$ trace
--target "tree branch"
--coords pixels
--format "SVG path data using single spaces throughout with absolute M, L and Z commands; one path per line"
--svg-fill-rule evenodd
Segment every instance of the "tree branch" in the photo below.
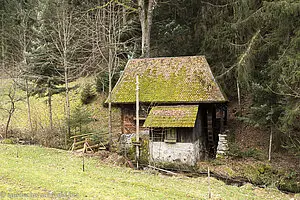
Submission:
M 237 1 L 234 2 L 221 5 L 213 4 L 209 2 L 203 1 L 199 1 L 202 3 L 213 7 L 222 8 L 226 7 L 233 4 L 237 3 Z

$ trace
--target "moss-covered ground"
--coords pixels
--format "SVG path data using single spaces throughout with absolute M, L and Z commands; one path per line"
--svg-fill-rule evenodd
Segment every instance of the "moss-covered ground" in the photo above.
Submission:
M 0 198 L 7 199 L 14 197 L 18 197 L 18 199 L 28 199 L 35 196 L 39 199 L 99 199 L 208 199 L 208 182 L 207 178 L 170 177 L 151 173 L 146 171 L 137 171 L 132 169 L 113 166 L 101 163 L 97 158 L 85 158 L 85 172 L 82 171 L 82 157 L 74 155 L 66 151 L 35 146 L 8 145 L 0 144 Z M 210 178 L 212 199 L 290 199 L 292 196 L 282 193 L 275 189 L 263 189 L 248 185 L 241 187 L 229 186 L 218 180 Z
M 272 187 L 277 188 L 283 191 L 296 193 L 300 193 L 300 173 L 296 169 L 292 169 L 287 166 L 285 167 L 278 167 L 267 161 L 259 161 L 252 158 L 246 158 L 236 159 L 229 158 L 225 159 L 221 159 L 213 160 L 209 162 L 198 162 L 198 172 L 203 172 L 207 171 L 208 166 L 212 172 L 215 176 L 228 181 L 229 182 L 236 182 L 240 184 L 251 183 L 261 187 Z

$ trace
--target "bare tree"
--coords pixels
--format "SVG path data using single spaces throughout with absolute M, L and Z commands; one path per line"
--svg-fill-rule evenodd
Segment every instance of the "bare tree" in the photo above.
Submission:
M 16 65 L 20 67 L 20 71 L 26 71 L 26 68 L 28 68 L 28 61 L 27 57 L 28 53 L 27 49 L 30 42 L 28 40 L 32 39 L 30 38 L 29 38 L 28 34 L 29 28 L 27 23 L 28 23 L 30 13 L 26 13 L 22 8 L 20 5 L 19 9 L 22 16 L 19 42 L 22 50 L 21 51 L 21 61 Z M 30 94 L 28 85 L 28 81 L 26 77 L 25 78 L 25 87 L 26 95 L 27 111 L 28 121 L 30 128 L 31 132 L 33 132 L 32 120 L 31 119 L 30 99 Z
M 69 5 L 67 1 L 63 1 L 58 3 L 60 8 L 55 11 L 55 22 L 50 25 L 51 32 L 50 35 L 51 41 L 54 45 L 55 48 L 53 50 L 52 55 L 57 62 L 59 66 L 58 67 L 62 69 L 61 77 L 65 85 L 65 117 L 66 121 L 67 129 L 65 136 L 65 142 L 67 145 L 67 138 L 69 138 L 71 134 L 70 131 L 70 101 L 69 92 L 70 88 L 69 86 L 69 82 L 74 80 L 80 76 L 80 71 L 78 70 L 84 71 L 79 66 L 80 62 L 79 62 L 81 38 L 80 37 L 80 30 L 79 26 L 80 22 L 80 17 L 76 16 L 75 10 Z
M 13 24 L 14 20 L 19 22 L 15 25 L 10 25 L 10 27 L 6 27 L 5 34 L 3 26 L 4 21 L 3 19 L 4 13 L 2 13 L 2 32 L 1 36 L 2 56 L 2 69 L 8 77 L 9 77 L 15 82 L 16 86 L 21 88 L 26 91 L 26 97 L 28 122 L 31 132 L 33 132 L 31 117 L 29 91 L 28 83 L 28 79 L 24 76 L 24 72 L 28 69 L 28 57 L 30 53 L 28 50 L 30 45 L 32 44 L 33 37 L 32 32 L 33 26 L 32 21 L 36 15 L 35 11 L 35 6 L 30 5 L 26 10 L 22 2 L 12 1 L 6 4 L 7 7 L 12 7 L 14 12 L 17 16 L 13 15 L 11 21 L 7 22 L 8 24 Z M 9 50 L 5 58 L 5 46 L 4 41 L 9 42 L 14 45 L 9 45 Z M 15 77 L 22 77 L 26 82 L 22 84 L 20 81 L 16 81 Z M 4 63 L 7 58 L 7 68 Z
M 7 99 L 6 101 L 2 101 L 0 109 L 5 111 L 8 114 L 7 119 L 5 127 L 5 138 L 9 137 L 8 136 L 9 127 L 11 122 L 11 120 L 16 109 L 16 102 L 21 101 L 22 99 L 17 97 L 16 92 L 16 85 L 17 84 L 13 83 L 6 94 L 4 95 L 8 98 Z
M 121 54 L 124 47 L 125 42 L 121 42 L 120 37 L 122 33 L 122 26 L 124 22 L 124 11 L 123 7 L 115 2 L 112 1 L 90 12 L 87 19 L 89 21 L 92 15 L 94 23 L 89 26 L 89 33 L 92 39 L 92 55 L 100 55 L 100 59 L 95 60 L 97 65 L 101 68 L 100 71 L 104 71 L 108 72 L 109 85 L 108 88 L 108 104 L 109 120 L 108 118 L 109 150 L 113 149 L 112 148 L 112 107 L 111 102 L 112 80 L 118 69 L 120 64 L 119 54 Z

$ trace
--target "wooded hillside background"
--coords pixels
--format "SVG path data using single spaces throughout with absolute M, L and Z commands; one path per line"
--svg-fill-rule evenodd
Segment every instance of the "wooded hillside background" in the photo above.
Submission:
M 66 138 L 71 135 L 70 124 L 71 112 L 68 92 L 73 89 L 69 84 L 81 77 L 92 76 L 97 78 L 99 91 L 106 91 L 114 87 L 109 82 L 115 83 L 120 73 L 128 59 L 144 56 L 157 57 L 196 55 L 205 55 L 218 81 L 231 101 L 237 101 L 241 107 L 235 114 L 240 120 L 256 126 L 272 129 L 280 146 L 300 151 L 300 12 L 300 0 L 155 0 L 136 1 L 124 0 L 13 0 L 0 0 L 1 50 L 1 78 L 13 78 L 15 85 L 5 94 L 9 97 L 7 102 L 2 101 L 0 106 L 10 115 L 14 110 L 13 103 L 20 100 L 14 97 L 13 87 L 20 87 L 27 93 L 21 98 L 29 104 L 30 96 L 37 95 L 47 97 L 48 105 L 51 112 L 51 98 L 53 94 L 65 93 Z M 142 7 L 149 9 L 141 16 Z M 49 127 L 53 126 L 50 116 Z M 29 109 L 29 127 L 31 126 Z M 151 34 L 146 30 L 151 30 Z

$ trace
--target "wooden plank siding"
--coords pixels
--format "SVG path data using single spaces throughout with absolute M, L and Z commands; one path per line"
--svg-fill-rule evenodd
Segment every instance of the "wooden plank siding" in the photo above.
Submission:
M 135 121 L 136 110 L 134 105 L 122 105 L 121 110 L 121 120 L 122 130 L 122 134 L 131 134 L 136 132 L 136 119 Z M 147 116 L 147 112 L 142 106 L 140 110 L 140 116 L 139 114 L 140 120 L 140 132 L 142 132 L 148 130 L 148 128 L 143 127 L 143 124 Z

